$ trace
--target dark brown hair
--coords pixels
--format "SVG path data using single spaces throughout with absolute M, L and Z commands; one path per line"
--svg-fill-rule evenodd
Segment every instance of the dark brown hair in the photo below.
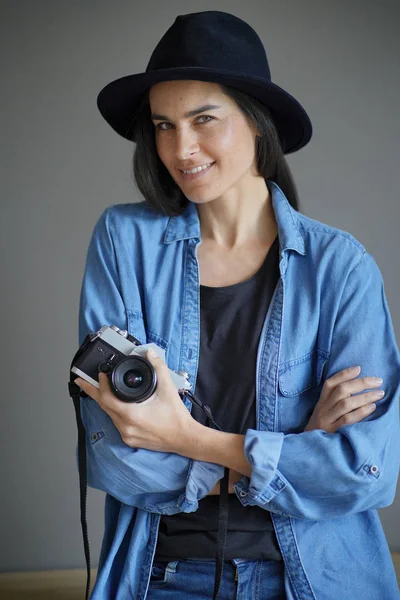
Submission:
M 136 184 L 148 205 L 158 212 L 170 216 L 175 216 L 181 214 L 189 202 L 171 176 L 159 157 L 156 147 L 154 125 L 151 119 L 151 112 L 149 100 L 149 89 L 143 98 L 141 107 L 135 119 L 134 128 L 134 136 L 136 143 L 133 159 L 133 173 Z M 234 100 L 249 122 L 253 122 L 260 135 L 256 137 L 256 155 L 258 171 L 265 179 L 273 181 L 280 187 L 294 209 L 299 210 L 299 202 L 296 187 L 288 165 L 284 156 L 280 139 L 271 114 L 267 108 L 256 99 L 241 91 L 224 85 L 220 85 L 223 92 Z

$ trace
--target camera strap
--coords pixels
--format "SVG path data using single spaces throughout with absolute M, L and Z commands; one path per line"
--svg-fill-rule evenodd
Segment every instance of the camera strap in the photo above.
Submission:
M 216 569 L 213 596 L 213 600 L 217 600 L 221 582 L 223 571 L 226 544 L 228 520 L 229 496 L 229 468 L 224 467 L 224 475 L 220 482 L 219 514 L 218 521 L 218 531 L 216 555 Z M 185 395 L 194 403 L 201 408 L 206 415 L 208 420 L 208 425 L 220 431 L 223 431 L 214 420 L 211 410 L 208 406 L 204 404 L 190 392 L 186 391 Z
M 70 380 L 68 384 L 69 394 L 72 399 L 74 404 L 78 434 L 78 462 L 80 497 L 80 516 L 87 573 L 87 577 L 85 595 L 85 600 L 89 599 L 91 580 L 90 549 L 89 543 L 86 510 L 87 504 L 87 467 L 86 444 L 86 432 L 82 421 L 80 409 L 80 397 L 87 397 L 87 394 L 81 390 L 74 380 L 77 376 L 70 370 Z M 227 532 L 228 519 L 229 493 L 229 469 L 225 466 L 223 478 L 220 481 L 220 489 L 218 531 L 216 555 L 216 569 L 213 596 L 213 600 L 217 600 L 219 592 L 223 571 Z M 186 390 L 185 394 L 189 399 L 203 410 L 207 417 L 208 425 L 221 431 L 221 429 L 214 420 L 211 410 L 190 392 Z
M 78 385 L 72 381 L 76 377 L 71 371 L 70 376 L 70 380 L 68 384 L 69 389 L 69 393 L 73 401 L 75 410 L 78 433 L 78 465 L 79 477 L 80 499 L 80 516 L 87 572 L 87 577 L 85 595 L 85 600 L 88 600 L 90 591 L 91 579 L 90 550 L 89 544 L 86 512 L 87 496 L 87 464 L 85 435 L 85 431 L 80 412 L 80 396 L 82 392 Z

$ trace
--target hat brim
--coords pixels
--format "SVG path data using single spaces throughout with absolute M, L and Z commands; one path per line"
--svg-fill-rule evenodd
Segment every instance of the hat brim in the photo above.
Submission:
M 179 68 L 163 69 L 125 76 L 109 83 L 99 93 L 97 99 L 97 106 L 102 116 L 113 129 L 124 138 L 134 142 L 133 124 L 141 102 L 143 93 L 155 83 L 171 80 L 197 80 L 213 82 L 228 85 L 245 92 L 256 98 L 270 110 L 277 128 L 285 154 L 293 153 L 306 145 L 312 136 L 312 126 L 309 116 L 299 102 L 287 92 L 275 84 L 265 79 L 235 74 L 228 71 L 215 70 L 198 67 L 181 67 Z

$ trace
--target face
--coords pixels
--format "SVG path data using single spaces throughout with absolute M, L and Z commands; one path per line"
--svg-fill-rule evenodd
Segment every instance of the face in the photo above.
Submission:
M 154 85 L 150 90 L 149 98 L 153 123 L 155 127 L 155 138 L 157 150 L 160 158 L 174 180 L 187 198 L 196 203 L 205 203 L 228 195 L 236 190 L 239 194 L 247 189 L 250 181 L 258 176 L 256 164 L 255 147 L 256 130 L 247 120 L 234 101 L 225 94 L 218 84 L 208 82 L 179 80 L 163 82 Z M 205 169 L 198 173 L 185 175 L 183 171 L 207 165 Z

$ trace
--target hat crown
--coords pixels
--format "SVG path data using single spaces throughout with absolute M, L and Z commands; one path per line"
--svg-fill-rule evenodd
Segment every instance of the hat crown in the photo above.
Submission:
M 97 105 L 102 115 L 115 131 L 127 140 L 136 142 L 136 134 L 135 125 L 142 106 L 145 93 L 154 85 L 161 82 L 176 80 L 195 80 L 212 82 L 230 87 L 249 95 L 265 106 L 268 110 L 277 130 L 283 151 L 287 153 L 296 151 L 308 143 L 312 133 L 312 127 L 309 117 L 304 109 L 296 99 L 272 81 L 265 48 L 255 30 L 243 20 L 229 13 L 218 11 L 205 11 L 178 16 L 159 42 L 152 53 L 145 72 L 127 75 L 112 81 L 101 90 L 97 98 Z
M 151 55 L 146 72 L 160 69 L 179 68 L 202 68 L 235 73 L 240 73 L 270 81 L 271 75 L 265 49 L 258 35 L 251 26 L 236 16 L 220 11 L 204 11 L 178 16 L 173 24 L 163 36 Z

